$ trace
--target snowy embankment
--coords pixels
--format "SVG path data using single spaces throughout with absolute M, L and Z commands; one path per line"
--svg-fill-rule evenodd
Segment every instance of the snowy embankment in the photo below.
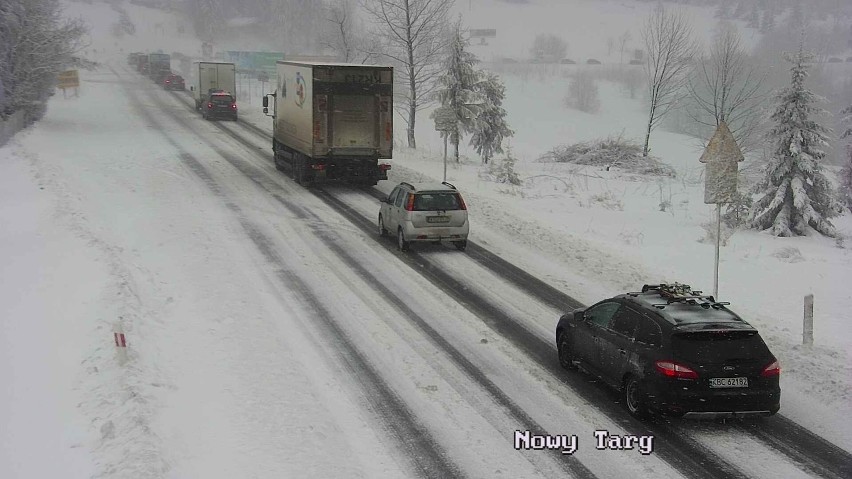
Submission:
M 555 145 L 589 140 L 623 132 L 626 138 L 639 138 L 644 112 L 640 102 L 628 100 L 615 85 L 602 83 L 602 111 L 596 116 L 561 107 L 568 80 L 533 76 L 506 76 L 508 121 L 517 134 L 507 143 L 519 160 L 515 168 L 525 182 L 521 187 L 491 182 L 475 153 L 464 147 L 462 165 L 449 164 L 448 179 L 469 197 L 473 238 L 589 304 L 608 295 L 639 289 L 643 283 L 679 281 L 712 293 L 714 243 L 707 239 L 706 226 L 713 224 L 714 208 L 703 203 L 703 169 L 698 160 L 701 153 L 694 139 L 658 130 L 652 137 L 654 152 L 678 171 L 677 179 L 642 177 L 622 172 L 537 162 L 537 158 Z M 852 325 L 848 320 L 852 297 L 847 287 L 852 269 L 852 216 L 848 212 L 833 221 L 845 237 L 843 243 L 825 237 L 777 238 L 751 230 L 736 231 L 721 250 L 719 297 L 761 330 L 764 337 L 784 365 L 782 413 L 852 448 L 852 368 L 848 352 L 852 346 Z M 421 122 L 418 151 L 397 148 L 387 189 L 396 181 L 442 179 L 442 144 L 428 122 Z M 802 347 L 803 296 L 815 295 L 815 348 Z M 659 210 L 662 201 L 671 203 L 665 212 Z

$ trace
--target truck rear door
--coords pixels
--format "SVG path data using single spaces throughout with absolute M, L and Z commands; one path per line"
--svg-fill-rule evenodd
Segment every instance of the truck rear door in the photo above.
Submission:
M 331 123 L 333 135 L 332 142 L 332 148 L 358 148 L 373 149 L 378 148 L 377 141 L 378 137 L 376 112 L 377 102 L 375 95 L 338 95 L 333 95 L 333 112 Z

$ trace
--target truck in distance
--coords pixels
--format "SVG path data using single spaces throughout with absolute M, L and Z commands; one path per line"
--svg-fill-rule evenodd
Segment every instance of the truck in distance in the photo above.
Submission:
M 150 53 L 148 56 L 148 65 L 149 63 L 148 73 L 149 77 L 159 84 L 165 76 L 171 73 L 171 58 L 169 54 L 161 53 Z
M 218 93 L 225 92 L 233 96 L 235 95 L 236 84 L 235 65 L 232 63 L 216 62 L 197 62 L 192 72 L 193 76 L 190 88 L 194 95 L 196 109 L 199 109 L 210 104 L 209 100 L 211 93 L 218 92 Z
M 290 173 L 293 179 L 303 185 L 332 180 L 359 185 L 374 185 L 387 178 L 388 164 L 379 164 L 379 159 L 392 159 L 393 133 L 393 67 L 387 66 L 317 62 L 277 61 L 277 90 L 263 98 L 264 113 L 269 114 L 269 98 L 273 99 L 273 149 L 276 168 Z

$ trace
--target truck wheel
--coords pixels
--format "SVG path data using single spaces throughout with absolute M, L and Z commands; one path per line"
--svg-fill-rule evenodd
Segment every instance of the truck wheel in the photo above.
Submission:
M 467 245 L 467 241 L 465 240 L 461 240 L 463 241 L 458 241 L 452 242 L 459 251 L 463 251 L 465 250 Z

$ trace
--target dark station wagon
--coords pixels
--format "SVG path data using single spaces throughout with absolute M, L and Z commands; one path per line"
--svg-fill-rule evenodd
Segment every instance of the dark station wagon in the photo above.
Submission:
M 221 91 L 212 91 L 209 95 L 207 101 L 202 104 L 202 117 L 207 120 L 223 118 L 230 119 L 234 121 L 238 121 L 238 114 L 236 100 L 229 92 Z
M 684 284 L 644 285 L 642 291 L 623 294 L 562 316 L 557 324 L 556 339 L 560 364 L 567 369 L 579 367 L 621 392 L 626 407 L 633 416 L 644 417 L 659 414 L 678 416 L 707 416 L 774 415 L 780 408 L 779 362 L 766 345 L 757 330 L 720 302 Z

